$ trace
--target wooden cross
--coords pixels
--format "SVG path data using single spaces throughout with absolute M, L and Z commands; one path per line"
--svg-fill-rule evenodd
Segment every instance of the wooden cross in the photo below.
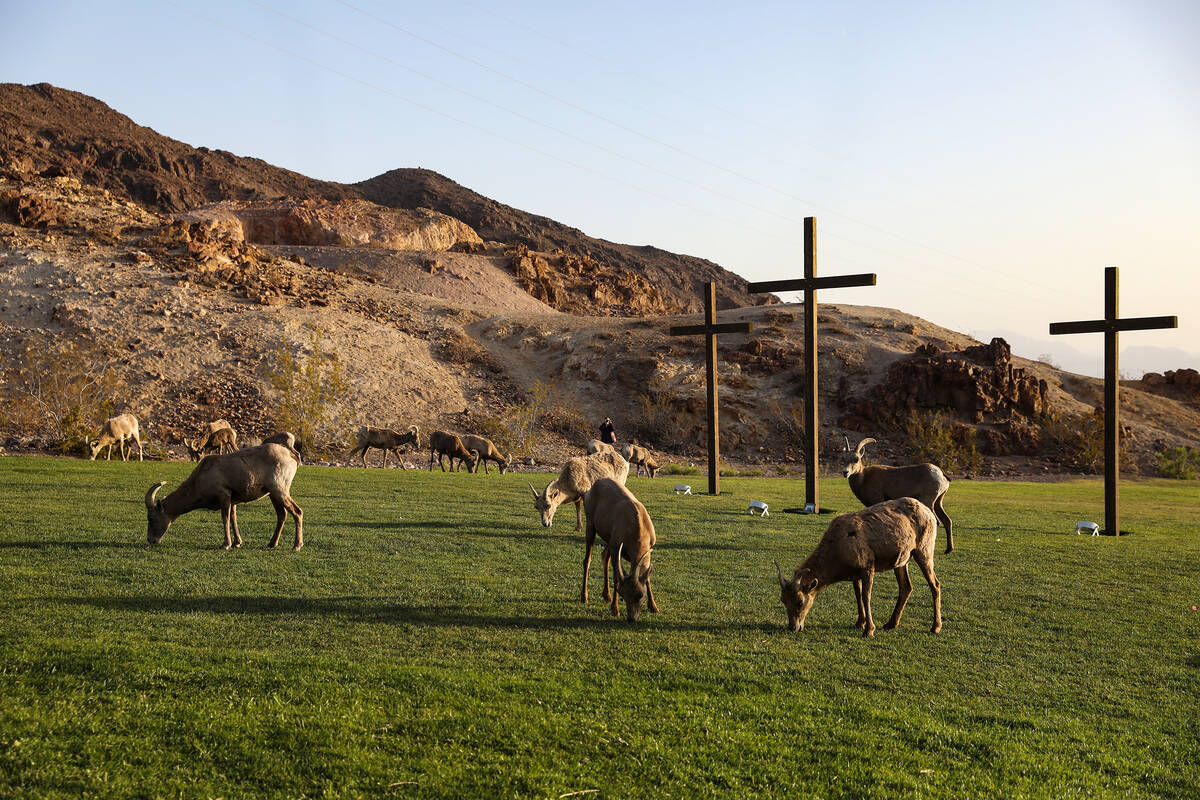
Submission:
M 749 283 L 747 289 L 750 293 L 804 290 L 805 322 L 805 360 L 806 378 L 805 401 L 806 408 L 805 423 L 807 435 L 805 445 L 806 471 L 806 512 L 816 513 L 820 512 L 818 484 L 819 460 L 817 327 L 818 323 L 816 289 L 876 285 L 876 275 L 871 273 L 817 278 L 816 274 L 815 217 L 806 217 L 804 221 L 804 278 Z
M 1053 323 L 1049 324 L 1049 333 L 1053 335 L 1104 332 L 1104 350 L 1105 372 L 1104 378 L 1105 456 L 1105 533 L 1120 536 L 1119 515 L 1119 415 L 1118 333 L 1123 331 L 1177 328 L 1177 316 L 1146 317 L 1119 319 L 1118 314 L 1118 297 L 1119 275 L 1117 267 L 1107 267 L 1105 271 L 1105 305 L 1104 318 L 1099 320 Z
M 749 322 L 716 324 L 715 319 L 716 303 L 715 282 L 706 282 L 704 293 L 705 321 L 703 325 L 672 326 L 669 331 L 671 336 L 700 335 L 705 336 L 706 354 L 709 490 L 710 495 L 719 495 L 719 441 L 717 376 L 716 363 L 716 334 L 721 333 L 750 333 L 754 328 Z

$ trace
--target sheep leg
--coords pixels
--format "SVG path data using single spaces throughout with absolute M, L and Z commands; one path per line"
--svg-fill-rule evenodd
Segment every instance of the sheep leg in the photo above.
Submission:
M 907 564 L 898 567 L 894 570 L 898 584 L 899 590 L 897 600 L 891 618 L 883 627 L 884 631 L 896 628 L 912 591 L 912 585 L 908 570 Z
M 231 515 L 232 503 L 227 500 L 222 507 L 222 516 L 224 540 L 222 549 L 227 550 L 231 549 Z
M 293 552 L 297 551 L 304 546 L 302 527 L 302 522 L 303 512 L 301 508 L 290 496 L 283 497 L 288 509 L 292 514 L 296 528 Z
M 382 466 L 385 470 L 387 466 L 387 462 L 389 451 L 389 449 L 385 447 L 386 448 L 382 448 L 383 456 L 383 462 Z
M 577 524 L 575 530 L 578 531 L 582 529 L 582 496 L 574 500 L 577 514 Z
M 861 578 L 862 588 L 862 600 L 866 618 L 863 633 L 863 637 L 873 637 L 876 629 L 872 616 L 871 609 L 871 595 L 874 570 L 869 567 L 862 572 Z
M 135 440 L 137 443 L 139 451 L 139 462 L 143 461 L 143 447 L 142 442 L 139 438 Z
M 610 546 L 606 546 L 604 553 L 605 565 L 605 599 L 610 599 L 610 616 L 619 617 L 619 607 L 618 600 L 619 594 L 616 590 L 617 580 L 617 565 L 614 560 L 619 556 L 612 552 Z M 608 563 L 613 562 L 613 590 L 610 597 L 608 583 Z
M 580 597 L 580 601 L 586 604 L 588 601 L 588 579 L 591 555 L 596 533 L 594 526 L 590 522 L 589 524 L 585 540 L 585 553 L 583 563 L 583 582 Z M 607 553 L 606 550 L 602 560 L 605 568 L 605 599 L 608 599 L 607 588 Z
M 932 555 L 917 550 L 913 555 L 917 563 L 929 585 L 932 593 L 934 609 L 934 620 L 931 630 L 932 634 L 940 632 L 942 625 L 940 582 L 934 573 Z
M 654 598 L 649 579 L 647 578 L 646 582 L 648 605 L 648 611 L 652 613 L 658 613 L 658 608 Z
M 855 627 L 861 629 L 865 627 L 866 623 L 866 615 L 863 602 L 862 585 L 862 580 L 857 578 L 852 581 L 854 590 L 857 608 L 857 617 Z
M 603 599 L 607 601 L 612 600 L 612 594 L 610 594 L 609 579 L 610 564 L 612 563 L 612 554 L 606 543 L 605 548 L 602 553 L 602 562 L 604 582 L 603 587 Z M 616 578 L 616 571 L 615 566 L 612 568 L 613 574 L 613 587 L 615 590 Z
M 935 498 L 932 508 L 936 516 L 945 528 L 946 532 L 946 546 L 945 553 L 950 553 L 954 550 L 952 532 L 952 522 L 943 506 L 944 493 Z
M 236 504 L 231 504 L 230 509 L 230 520 L 233 538 L 233 548 L 239 548 L 242 546 L 242 538 L 238 527 L 236 511 Z

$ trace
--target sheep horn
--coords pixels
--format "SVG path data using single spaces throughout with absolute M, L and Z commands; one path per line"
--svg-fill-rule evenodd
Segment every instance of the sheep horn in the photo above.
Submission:
M 777 561 L 773 561 L 773 562 L 777 568 L 778 578 L 781 587 L 786 587 L 786 581 L 783 574 L 780 566 Z
M 625 577 L 621 565 L 621 560 L 623 547 L 623 543 L 618 545 L 618 548 L 614 562 L 614 574 L 616 577 L 618 583 L 625 581 Z
M 529 487 L 535 499 L 539 499 L 542 497 L 533 486 L 530 482 Z
M 649 561 L 651 554 L 651 550 L 648 549 L 638 561 L 633 571 L 634 576 L 643 576 L 642 566 L 645 561 L 647 567 L 646 572 L 649 572 Z
M 160 488 L 166 484 L 165 480 L 151 486 L 147 492 L 145 498 L 145 503 L 148 508 L 152 508 L 155 503 L 155 495 Z
M 845 443 L 845 452 L 851 452 L 851 448 L 849 440 L 847 435 L 843 432 L 843 436 Z
M 877 441 L 873 438 L 868 437 L 863 439 L 858 445 L 856 453 L 860 458 L 866 445 Z

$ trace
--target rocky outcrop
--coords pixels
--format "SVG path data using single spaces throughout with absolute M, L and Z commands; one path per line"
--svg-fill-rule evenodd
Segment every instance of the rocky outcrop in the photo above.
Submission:
M 252 203 L 226 201 L 179 214 L 183 220 L 211 222 L 228 228 L 238 237 L 253 244 L 268 245 L 365 247 L 394 250 L 445 251 L 460 245 L 482 245 L 482 240 L 471 228 L 458 220 L 428 209 L 410 211 L 384 208 L 363 200 L 352 200 L 337 202 L 305 199 L 297 202 L 284 200 L 267 203 Z
M 838 422 L 842 427 L 867 433 L 877 431 L 881 425 L 897 425 L 914 411 L 942 410 L 963 421 L 975 425 L 983 452 L 996 455 L 1033 453 L 1041 444 L 1041 433 L 1036 421 L 1046 414 L 1048 386 L 1045 381 L 1012 364 L 1011 347 L 1003 339 L 995 338 L 989 344 L 970 347 L 958 352 L 943 352 L 934 344 L 919 346 L 912 356 L 895 362 L 889 369 L 884 379 L 861 396 L 840 398 L 846 412 Z
M 532 252 L 523 244 L 510 249 L 510 269 L 522 287 L 537 299 L 562 312 L 595 316 L 644 316 L 680 313 L 681 309 L 639 273 L 606 265 L 589 258 L 560 252 L 552 255 Z
M 1187 403 L 1194 406 L 1200 407 L 1200 372 L 1194 369 L 1185 368 L 1177 370 L 1169 370 L 1164 373 L 1146 373 L 1141 380 L 1134 385 L 1145 391 Z

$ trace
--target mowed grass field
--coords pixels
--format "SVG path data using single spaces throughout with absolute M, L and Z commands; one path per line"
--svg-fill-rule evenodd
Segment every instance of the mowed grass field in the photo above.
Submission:
M 786 633 L 772 558 L 791 568 L 807 555 L 832 517 L 785 513 L 803 503 L 803 482 L 782 479 L 724 478 L 722 497 L 673 495 L 674 477 L 629 480 L 658 527 L 653 583 L 661 611 L 633 627 L 609 617 L 600 595 L 599 550 L 593 557 L 590 605 L 579 604 L 582 546 L 571 505 L 561 508 L 551 530 L 538 525 L 526 480 L 542 488 L 550 477 L 301 467 L 292 489 L 306 516 L 306 547 L 292 554 L 290 520 L 278 552 L 264 549 L 275 517 L 267 501 L 241 507 L 242 550 L 222 552 L 219 513 L 197 511 L 178 520 L 156 548 L 145 544 L 144 491 L 157 479 L 176 487 L 191 465 L 11 457 L 0 465 L 0 797 L 526 797 L 535 798 L 872 797 L 1199 797 L 1200 782 L 1200 611 L 1200 492 L 1194 482 L 1125 482 L 1122 495 L 1127 538 L 1074 536 L 1075 521 L 1102 517 L 1102 487 L 1096 480 L 1056 484 L 954 482 L 946 505 L 956 524 L 956 553 L 936 556 L 945 616 L 943 633 L 932 636 L 929 589 L 913 565 L 914 593 L 899 629 L 861 639 L 849 583 L 822 592 L 802 634 Z M 895 600 L 895 579 L 885 572 L 877 578 L 873 614 L 881 625 Z M 822 483 L 822 506 L 858 509 L 843 480 Z M 770 503 L 769 518 L 744 516 L 751 498 Z

